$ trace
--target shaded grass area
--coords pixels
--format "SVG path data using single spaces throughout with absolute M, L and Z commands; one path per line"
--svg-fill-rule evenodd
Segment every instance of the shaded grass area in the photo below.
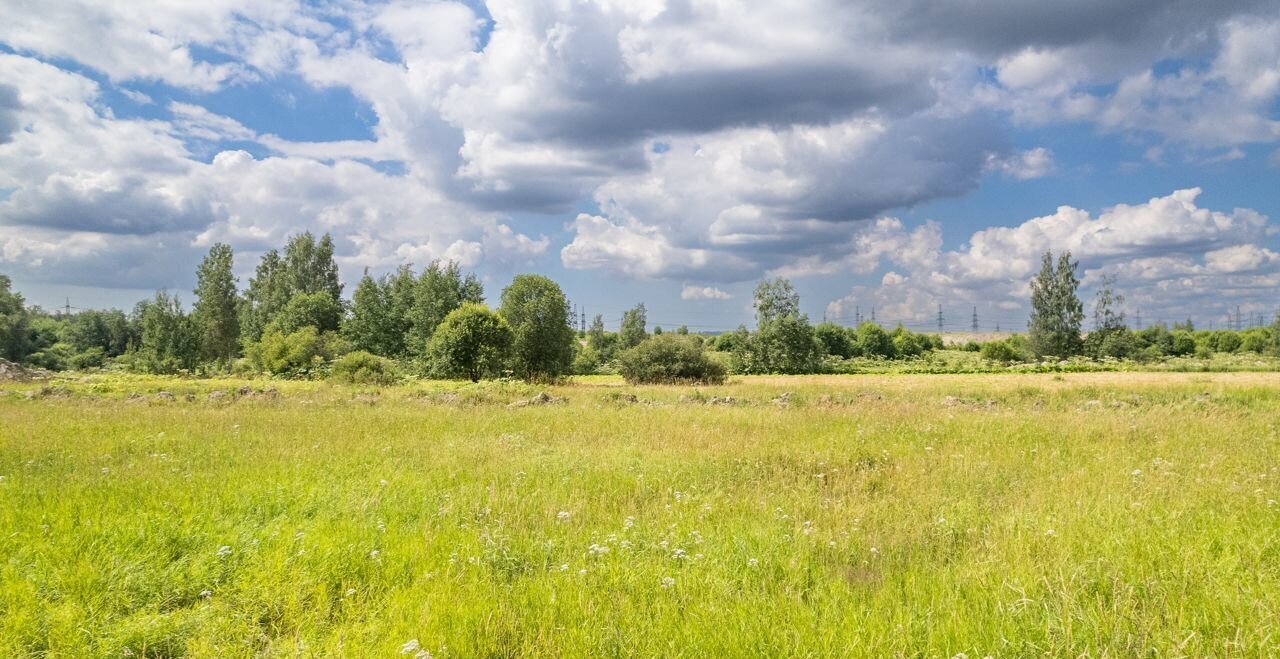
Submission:
M 720 388 L 628 387 L 602 376 L 548 389 L 540 404 L 508 407 L 541 391 L 528 385 L 427 383 L 381 390 L 316 384 L 99 377 L 8 387 L 0 402 L 0 649 L 3 656 L 394 656 L 412 639 L 434 656 L 1076 656 L 1266 656 L 1280 651 L 1280 388 L 1265 374 L 1096 374 L 1057 375 L 740 378 Z

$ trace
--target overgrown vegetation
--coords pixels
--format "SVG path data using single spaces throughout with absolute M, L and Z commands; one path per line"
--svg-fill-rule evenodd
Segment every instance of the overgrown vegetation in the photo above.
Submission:
M 412 641 L 435 657 L 757 656 L 974 657 L 1276 656 L 1280 584 L 1276 421 L 1280 408 L 1273 374 L 1086 374 L 987 377 L 743 377 L 728 385 L 681 388 L 622 386 L 616 377 L 543 388 L 505 381 L 416 383 L 372 393 L 367 386 L 99 374 L 3 387 L 0 403 L 0 656 L 72 657 L 414 656 Z M 885 367 L 905 367 L 923 360 L 869 360 Z

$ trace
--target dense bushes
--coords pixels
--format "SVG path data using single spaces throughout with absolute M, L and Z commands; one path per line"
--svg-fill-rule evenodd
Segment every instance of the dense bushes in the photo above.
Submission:
M 691 337 L 672 334 L 663 334 L 650 337 L 635 347 L 624 351 L 619 360 L 618 370 L 627 382 L 633 384 L 719 384 L 725 380 L 725 368 L 705 353 L 700 343 Z
M 434 375 L 447 378 L 466 378 L 474 381 L 498 376 L 507 365 L 512 347 L 512 332 L 505 318 L 479 304 L 465 303 L 445 317 L 434 332 L 428 346 L 427 355 Z
M 307 326 L 289 334 L 273 331 L 264 335 L 261 340 L 250 345 L 246 355 L 255 369 L 264 373 L 288 377 L 306 377 L 320 371 L 325 364 L 336 355 L 344 352 L 342 340 L 333 333 L 321 333 L 315 327 Z
M 398 377 L 396 369 L 393 362 L 364 351 L 353 351 L 333 361 L 330 372 L 330 379 L 340 382 L 352 384 L 387 385 L 394 384 Z

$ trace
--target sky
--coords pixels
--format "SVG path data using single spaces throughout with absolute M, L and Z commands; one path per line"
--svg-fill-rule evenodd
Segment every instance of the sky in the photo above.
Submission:
M 1104 276 L 1114 275 L 1131 322 L 1186 319 L 1222 327 L 1233 314 L 1270 320 L 1280 303 L 1280 3 L 1271 1 L 809 0 L 507 0 L 456 2 L 152 0 L 146 5 L 96 0 L 0 0 L 0 268 L 33 305 L 125 308 L 163 288 L 190 299 L 196 263 L 218 241 L 233 246 L 240 285 L 245 287 L 261 254 L 301 231 L 332 234 L 348 293 L 361 275 L 453 259 L 481 276 L 491 303 L 515 274 L 537 271 L 558 281 L 575 307 L 615 328 L 623 310 L 643 301 L 651 323 L 711 331 L 752 324 L 751 292 L 762 277 L 785 276 L 795 284 L 809 318 L 852 324 L 859 318 L 936 330 L 939 307 L 947 330 L 1025 327 L 1030 284 L 1045 250 L 1070 250 L 1077 260 L 1086 304 Z

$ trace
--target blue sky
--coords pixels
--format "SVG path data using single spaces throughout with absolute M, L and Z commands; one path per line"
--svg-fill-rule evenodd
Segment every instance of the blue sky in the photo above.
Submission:
M 982 328 L 1019 329 L 1026 321 L 1026 285 L 1043 250 L 1071 249 L 1080 261 L 1086 296 L 1103 274 L 1116 274 L 1131 317 L 1222 323 L 1228 313 L 1271 317 L 1280 303 L 1280 11 L 1270 2 L 1086 2 L 1070 8 L 1025 0 L 1000 0 L 974 16 L 967 2 L 640 2 L 338 2 L 158 1 L 147 14 L 81 0 L 28 4 L 0 0 L 7 21 L 0 29 L 0 268 L 34 304 L 128 308 L 160 287 L 190 295 L 197 261 L 215 241 L 233 245 L 243 286 L 262 251 L 303 230 L 332 233 L 349 288 L 361 272 L 451 258 L 482 275 L 492 300 L 516 272 L 542 272 L 561 282 L 573 303 L 613 325 L 626 307 L 644 301 L 652 322 L 713 330 L 751 323 L 750 292 L 761 277 L 791 277 L 811 317 L 851 322 L 856 314 L 931 329 L 941 304 L 948 329 L 966 329 L 976 306 Z

